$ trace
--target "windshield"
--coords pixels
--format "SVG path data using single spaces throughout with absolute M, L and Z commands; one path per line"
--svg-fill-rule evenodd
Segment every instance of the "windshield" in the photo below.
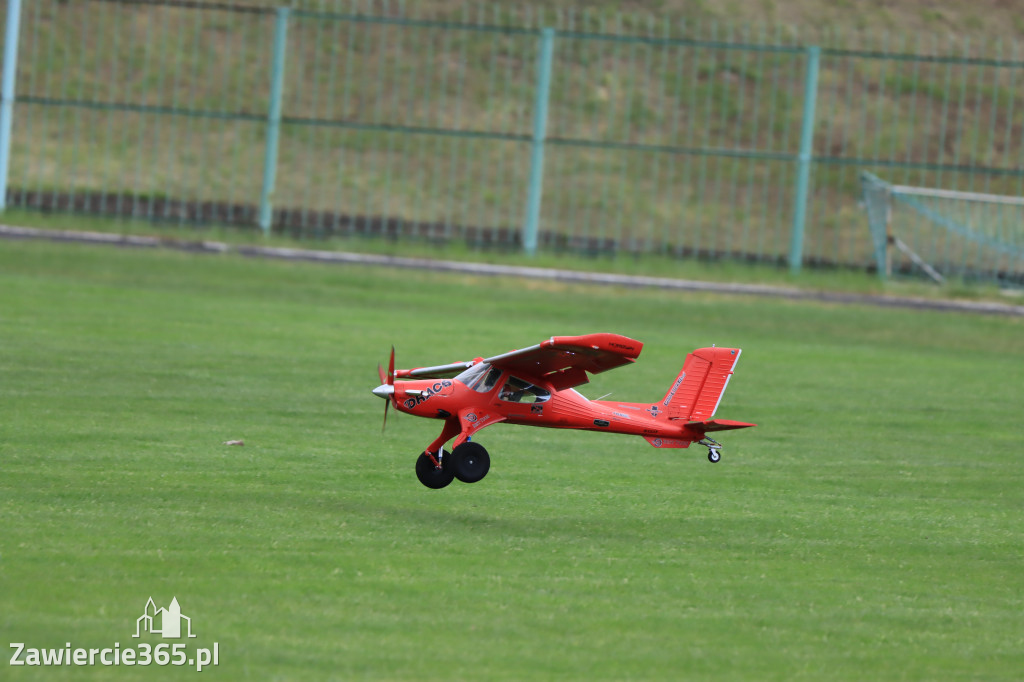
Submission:
M 489 392 L 496 384 L 502 373 L 500 369 L 491 367 L 489 364 L 481 362 L 471 367 L 455 377 L 455 380 L 464 384 L 475 391 L 483 393 Z

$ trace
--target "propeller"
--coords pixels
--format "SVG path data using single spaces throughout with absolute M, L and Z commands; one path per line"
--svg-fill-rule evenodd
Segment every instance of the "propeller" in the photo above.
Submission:
M 392 346 L 390 356 L 388 369 L 386 373 L 381 365 L 378 363 L 378 374 L 382 384 L 372 391 L 373 393 L 386 400 L 382 427 L 382 434 L 385 430 L 388 412 L 389 407 L 394 395 L 394 383 L 395 351 L 394 346 Z

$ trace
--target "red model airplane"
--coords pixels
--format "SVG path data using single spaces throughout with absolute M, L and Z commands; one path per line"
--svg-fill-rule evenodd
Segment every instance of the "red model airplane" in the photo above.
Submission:
M 599 333 L 590 335 L 553 337 L 539 344 L 492 357 L 431 367 L 395 370 L 393 347 L 387 372 L 378 366 L 381 384 L 372 391 L 400 411 L 419 416 L 444 420 L 443 432 L 417 457 L 416 474 L 425 487 L 444 488 L 455 478 L 468 483 L 479 481 L 487 474 L 491 462 L 485 448 L 470 439 L 479 429 L 502 422 L 525 425 L 610 432 L 640 436 L 657 448 L 685 448 L 694 442 L 707 447 L 710 462 L 719 462 L 721 445 L 707 433 L 756 426 L 750 423 L 712 419 L 742 350 L 712 347 L 695 350 L 686 357 L 682 370 L 660 402 L 632 403 L 587 399 L 573 388 L 588 382 L 588 373 L 595 374 L 634 362 L 641 352 L 642 343 L 617 334 Z M 455 437 L 451 453 L 444 452 L 444 444 Z

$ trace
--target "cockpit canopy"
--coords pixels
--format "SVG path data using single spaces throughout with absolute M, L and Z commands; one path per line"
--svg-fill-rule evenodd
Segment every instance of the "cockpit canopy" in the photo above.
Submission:
M 551 394 L 548 390 L 521 379 L 512 376 L 508 376 L 499 394 L 500 399 L 508 402 L 527 403 L 538 403 L 550 400 Z M 487 363 L 481 362 L 469 368 L 457 376 L 455 380 L 480 393 L 487 393 L 495 388 L 504 371 Z
M 550 392 L 540 387 L 531 384 L 515 377 L 509 376 L 502 388 L 499 396 L 501 400 L 520 403 L 540 403 L 549 400 L 551 396 Z

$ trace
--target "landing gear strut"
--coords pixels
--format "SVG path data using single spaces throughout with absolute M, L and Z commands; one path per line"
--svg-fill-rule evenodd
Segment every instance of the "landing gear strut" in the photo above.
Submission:
M 432 489 L 441 489 L 450 484 L 455 477 L 455 473 L 450 463 L 450 457 L 445 455 L 442 448 L 433 458 L 424 451 L 417 459 L 415 468 L 418 480 L 425 486 Z M 440 461 L 435 465 L 435 458 Z
M 416 462 L 416 472 L 418 480 L 425 486 L 432 489 L 441 489 L 450 484 L 455 478 L 466 483 L 474 483 L 484 478 L 489 471 L 490 459 L 486 449 L 478 443 L 468 441 L 461 444 L 450 453 L 445 453 L 442 447 L 433 457 L 426 452 L 421 453 Z
M 705 436 L 702 440 L 698 441 L 698 444 L 706 446 L 708 449 L 708 460 L 712 463 L 719 463 L 721 456 L 719 451 L 723 445 L 712 438 Z

